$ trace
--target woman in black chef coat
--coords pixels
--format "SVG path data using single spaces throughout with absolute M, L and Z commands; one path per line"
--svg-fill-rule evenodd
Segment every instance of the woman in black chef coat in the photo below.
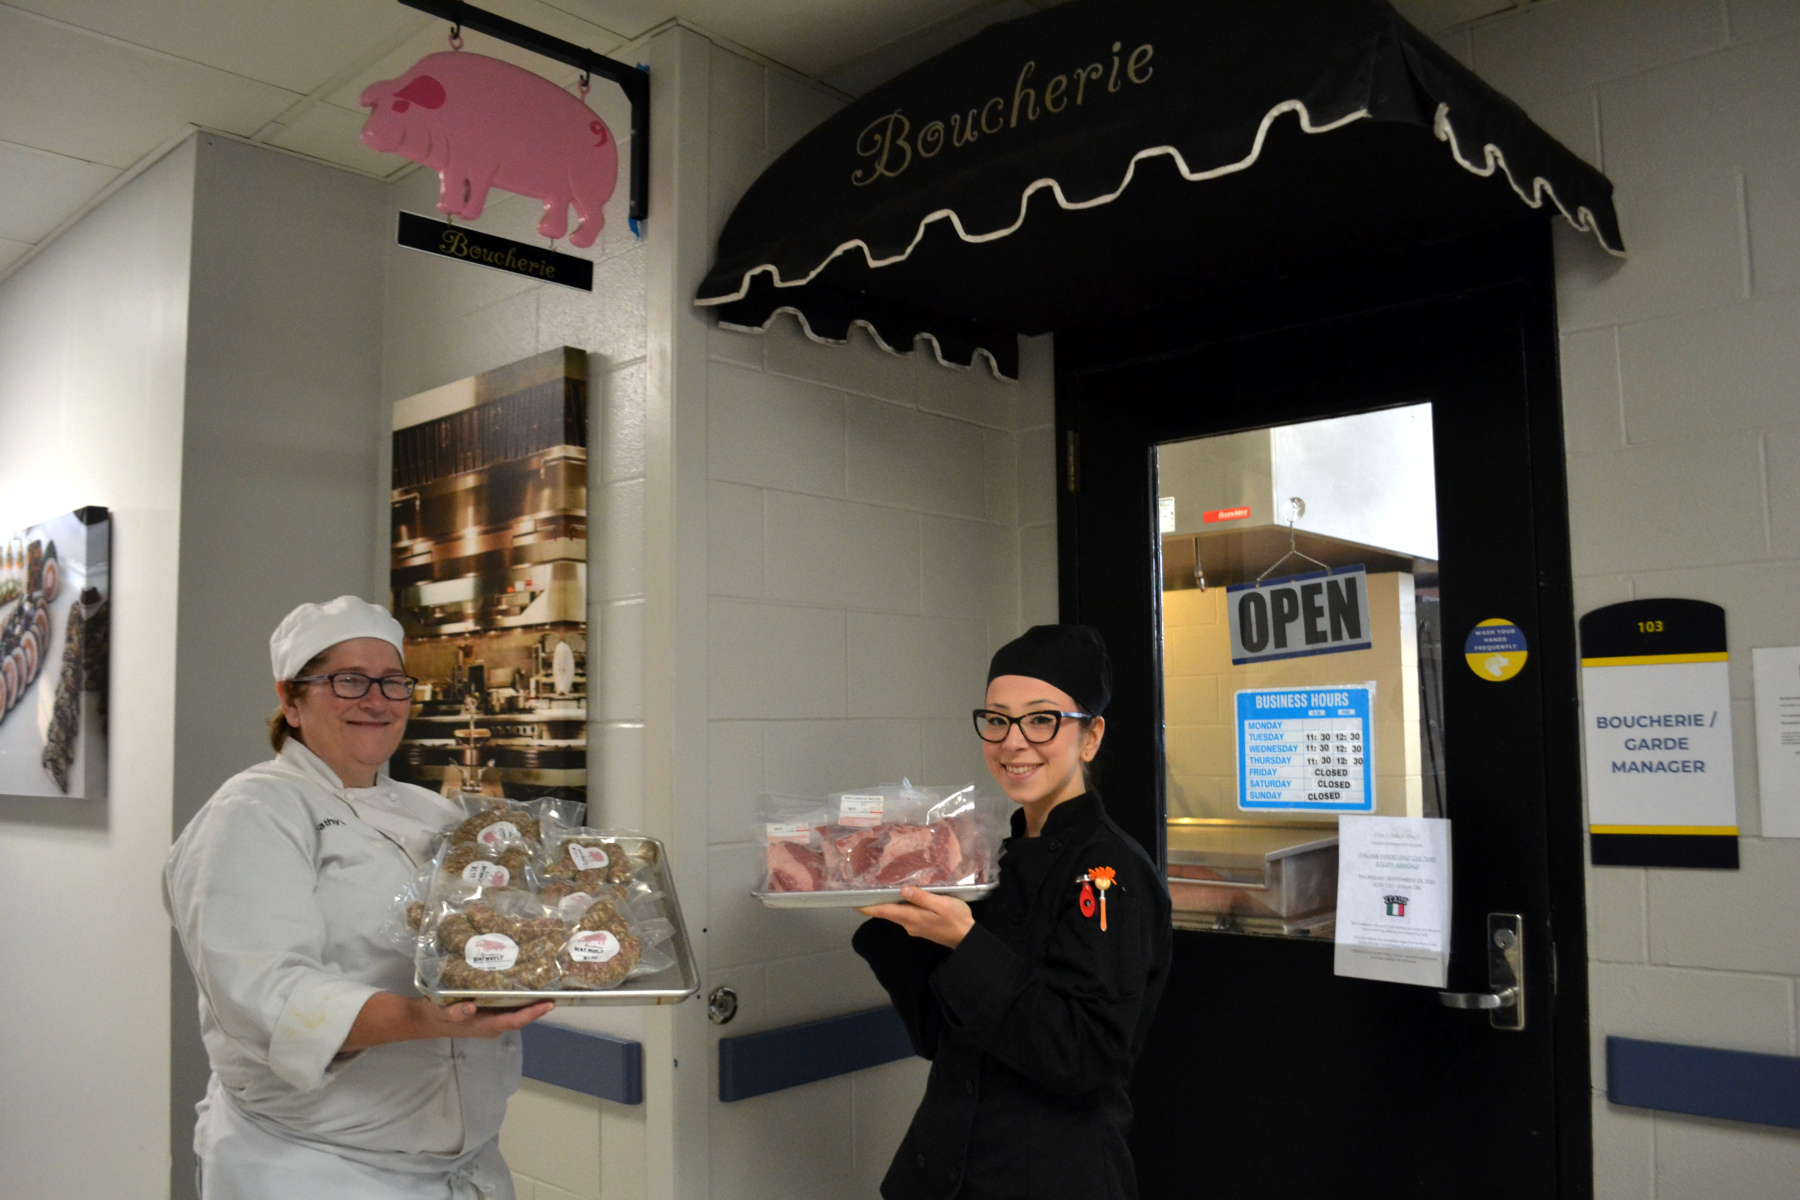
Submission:
M 1126 1087 L 1167 974 L 1171 944 L 1169 899 L 1158 869 L 1137 843 L 1114 824 L 1087 783 L 1087 770 L 1101 744 L 1111 686 L 1110 662 L 1098 632 L 1081 625 L 1036 626 L 993 655 L 984 706 L 973 714 L 991 772 L 1016 804 L 996 890 L 974 904 L 908 887 L 901 903 L 869 907 L 852 943 L 892 997 L 918 1053 L 933 1061 L 926 1094 L 880 1189 L 886 1200 L 1127 1200 L 1137 1193 L 1126 1137 L 1132 1112 Z

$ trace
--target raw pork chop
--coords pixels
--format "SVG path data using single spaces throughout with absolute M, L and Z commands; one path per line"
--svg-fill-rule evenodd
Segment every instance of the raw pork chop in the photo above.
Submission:
M 988 866 L 989 856 L 987 844 L 981 832 L 965 814 L 952 819 L 951 824 L 958 836 L 961 859 L 952 869 L 952 883 L 967 880 L 976 883 L 992 882 L 988 877 Z
M 772 892 L 802 892 L 824 890 L 824 863 L 820 852 L 800 843 L 789 841 L 772 841 L 767 846 L 768 872 L 768 890 Z
M 890 825 L 871 828 L 850 828 L 842 826 L 826 826 L 819 829 L 825 847 L 824 856 L 826 875 L 833 881 L 832 886 L 854 889 L 874 887 L 873 872 L 887 838 Z
M 947 821 L 925 826 L 898 824 L 886 826 L 888 837 L 874 868 L 874 886 L 890 887 L 909 882 L 919 886 L 936 886 L 954 882 L 952 871 L 962 857 L 957 837 Z

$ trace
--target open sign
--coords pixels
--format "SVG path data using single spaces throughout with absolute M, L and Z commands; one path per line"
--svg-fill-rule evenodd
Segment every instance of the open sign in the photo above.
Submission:
M 1256 583 L 1231 585 L 1227 590 L 1233 665 L 1371 648 L 1372 640 L 1365 566 L 1359 564 Z

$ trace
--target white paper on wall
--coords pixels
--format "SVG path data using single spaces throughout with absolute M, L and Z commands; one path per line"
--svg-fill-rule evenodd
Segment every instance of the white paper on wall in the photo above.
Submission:
M 1755 710 L 1762 837 L 1800 837 L 1800 647 L 1753 649 Z

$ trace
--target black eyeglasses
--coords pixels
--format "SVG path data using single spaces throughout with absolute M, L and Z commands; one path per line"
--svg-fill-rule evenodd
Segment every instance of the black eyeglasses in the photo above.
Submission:
M 1091 720 L 1091 714 L 1077 712 L 1037 711 L 1012 717 L 994 710 L 977 709 L 972 712 L 976 731 L 983 741 L 998 743 L 1005 741 L 1012 726 L 1017 725 L 1026 740 L 1034 744 L 1044 744 L 1054 739 L 1058 734 L 1062 720 Z
M 328 681 L 335 696 L 345 699 L 359 699 L 367 695 L 371 687 L 378 684 L 382 695 L 389 700 L 411 699 L 419 681 L 414 677 L 402 675 L 390 675 L 376 679 L 358 672 L 340 672 L 296 678 L 290 682 L 301 683 Z

